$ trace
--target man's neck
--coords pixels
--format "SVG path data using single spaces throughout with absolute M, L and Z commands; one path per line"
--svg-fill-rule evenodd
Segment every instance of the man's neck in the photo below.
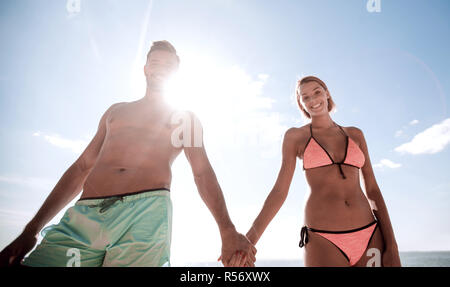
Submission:
M 143 105 L 143 108 L 148 111 L 159 112 L 165 112 L 163 113 L 170 111 L 171 109 L 170 105 L 168 105 L 164 98 L 164 94 L 162 90 L 158 89 L 153 89 L 148 85 L 147 87 L 145 96 L 139 100 Z
M 147 85 L 145 96 L 143 97 L 143 101 L 149 104 L 154 105 L 160 105 L 164 103 L 163 96 L 163 92 L 160 88 L 155 86 L 151 86 Z

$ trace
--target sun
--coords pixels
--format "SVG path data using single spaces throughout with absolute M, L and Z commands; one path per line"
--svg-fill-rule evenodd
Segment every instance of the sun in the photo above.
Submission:
M 230 71 L 214 57 L 191 53 L 181 55 L 182 62 L 179 69 L 166 83 L 164 89 L 164 100 L 175 109 L 180 110 L 188 110 L 204 116 L 212 116 L 222 112 L 226 109 L 233 108 L 229 106 L 230 99 L 224 99 L 229 92 L 225 91 L 231 87 L 240 88 L 236 86 L 236 82 L 230 82 Z M 145 94 L 146 88 L 146 84 L 144 72 L 141 68 L 136 66 L 131 72 L 130 77 L 130 82 L 131 92 L 128 96 L 128 100 L 136 100 L 140 98 Z M 217 106 L 221 106 L 220 110 L 214 110 Z M 225 86 L 224 80 L 228 82 Z
M 176 109 L 189 110 L 195 113 L 200 117 L 211 122 L 224 121 L 229 123 L 232 120 L 256 109 L 271 107 L 271 100 L 266 98 L 261 97 L 261 90 L 268 76 L 260 73 L 255 81 L 246 71 L 236 65 L 231 65 L 218 58 L 213 57 L 203 54 L 196 54 L 192 53 L 181 56 L 181 62 L 179 71 L 167 83 L 165 90 L 165 95 L 166 101 Z
M 184 56 L 178 72 L 167 82 L 165 90 L 165 98 L 168 103 L 176 109 L 185 110 L 189 110 L 202 115 L 210 115 L 215 107 L 214 103 L 218 103 L 221 93 L 217 91 L 222 88 L 218 79 L 223 76 L 223 72 L 215 59 L 209 57 L 192 54 Z
M 254 143 L 268 142 L 272 143 L 273 138 L 278 138 L 279 131 L 285 128 L 281 123 L 279 115 L 272 114 L 271 110 L 274 99 L 264 95 L 263 90 L 269 76 L 263 73 L 251 74 L 238 65 L 229 60 L 218 57 L 211 56 L 206 53 L 185 53 L 180 56 L 181 61 L 179 69 L 167 82 L 164 88 L 164 99 L 174 109 L 180 111 L 189 111 L 194 113 L 200 121 L 203 128 L 205 141 L 218 145 L 239 146 L 243 143 L 247 144 Z M 145 94 L 145 77 L 141 75 L 142 80 L 137 81 L 137 76 L 132 87 L 139 90 L 140 95 Z

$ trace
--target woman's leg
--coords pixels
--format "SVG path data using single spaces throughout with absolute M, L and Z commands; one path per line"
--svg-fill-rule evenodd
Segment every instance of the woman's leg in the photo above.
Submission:
M 349 267 L 349 262 L 340 250 L 333 243 L 321 236 L 311 231 L 308 231 L 308 242 L 305 246 L 305 250 L 304 261 L 305 267 Z
M 384 242 L 380 227 L 377 226 L 367 248 L 364 253 L 360 259 L 354 266 L 357 267 L 382 267 L 382 256 L 384 249 Z

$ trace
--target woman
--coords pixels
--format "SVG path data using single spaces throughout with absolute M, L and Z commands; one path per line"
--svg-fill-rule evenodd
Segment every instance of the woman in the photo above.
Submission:
M 341 127 L 332 120 L 330 112 L 335 106 L 328 89 L 324 82 L 317 77 L 309 76 L 298 81 L 296 91 L 298 105 L 305 116 L 311 119 L 311 123 L 299 128 L 291 128 L 285 133 L 282 151 L 282 165 L 276 183 L 267 198 L 262 209 L 247 234 L 248 239 L 255 245 L 268 225 L 285 201 L 294 172 L 297 158 L 303 159 L 303 167 L 311 191 L 305 207 L 305 225 L 301 230 L 300 247 L 305 247 L 305 266 L 400 266 L 398 249 L 386 206 L 374 176 L 364 136 L 361 130 L 355 127 Z M 246 265 L 246 257 L 234 256 L 230 264 L 236 266 Z M 362 173 L 366 194 L 361 190 L 359 169 Z

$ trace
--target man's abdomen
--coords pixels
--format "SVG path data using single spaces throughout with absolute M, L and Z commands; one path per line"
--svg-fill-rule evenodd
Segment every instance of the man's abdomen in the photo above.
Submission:
M 148 189 L 165 188 L 170 189 L 171 177 L 171 170 L 169 164 L 152 164 L 148 164 L 144 167 L 139 167 L 120 165 L 116 165 L 97 163 L 91 171 L 84 184 L 81 198 L 88 197 L 98 197 L 123 194 Z

